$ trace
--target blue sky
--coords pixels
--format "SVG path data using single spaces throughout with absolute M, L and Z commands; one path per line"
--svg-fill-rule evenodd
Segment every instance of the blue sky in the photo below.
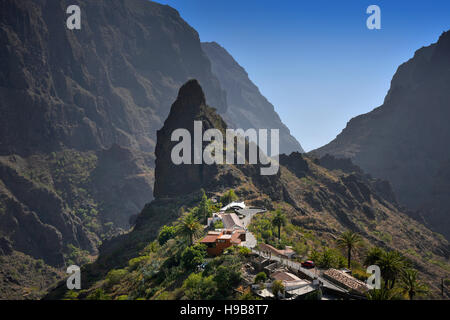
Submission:
M 367 1 L 347 0 L 343 1 L 255 0 L 163 0 L 157 1 L 174 7 L 186 21 L 198 31 L 202 41 L 216 41 L 228 50 L 240 65 L 246 69 L 251 80 L 257 85 L 264 96 L 274 105 L 282 120 L 308 152 L 331 141 L 346 125 L 352 117 L 365 113 L 382 104 L 393 75 L 400 64 L 411 58 L 416 50 L 437 41 L 442 32 L 450 29 L 450 1 L 405 1 L 401 0 L 379 1 Z M 368 30 L 365 22 L 369 16 L 366 12 L 367 6 L 377 4 L 381 10 L 381 30 Z

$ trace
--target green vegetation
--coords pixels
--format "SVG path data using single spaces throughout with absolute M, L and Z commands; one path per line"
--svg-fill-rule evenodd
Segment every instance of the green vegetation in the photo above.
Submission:
M 173 218 L 165 221 L 178 220 L 151 232 L 158 235 L 156 240 L 150 243 L 143 238 L 135 237 L 139 253 L 131 255 L 117 269 L 111 270 L 102 278 L 94 280 L 87 290 L 82 290 L 76 297 L 71 295 L 66 297 L 72 299 L 88 299 L 97 297 L 103 299 L 249 299 L 254 298 L 251 292 L 242 287 L 241 271 L 251 258 L 251 251 L 244 247 L 230 247 L 219 257 L 207 257 L 205 246 L 196 242 L 206 233 L 200 221 L 206 219 L 216 208 L 203 192 L 180 204 L 176 203 L 170 204 L 170 210 L 165 206 L 152 208 L 153 212 L 144 212 L 143 218 L 151 219 L 169 211 Z M 387 299 L 415 298 L 425 293 L 416 274 L 405 272 L 412 267 L 400 253 L 375 247 L 367 251 L 360 236 L 354 233 L 346 232 L 336 239 L 326 231 L 308 230 L 309 217 L 295 217 L 291 220 L 285 216 L 291 212 L 287 205 L 277 204 L 279 209 L 255 215 L 249 227 L 259 242 L 265 242 L 281 249 L 290 246 L 300 255 L 299 262 L 311 258 L 319 268 L 340 268 L 351 266 L 353 276 L 363 281 L 369 276 L 362 265 L 378 264 L 382 271 L 382 290 L 369 291 L 368 298 L 372 299 L 389 298 Z M 263 287 L 267 277 L 266 273 L 259 273 L 254 281 Z M 277 293 L 283 292 L 282 283 L 277 283 L 271 288 Z M 310 299 L 318 299 L 319 295 L 311 295 Z
M 216 283 L 214 281 L 212 275 L 207 277 L 203 277 L 200 273 L 198 274 L 192 273 L 184 282 L 182 287 L 185 292 L 186 298 L 193 300 L 203 300 L 212 299 L 214 296 Z
M 391 286 L 388 282 L 387 284 L 383 281 L 380 289 L 373 289 L 368 292 L 366 296 L 367 296 L 368 300 L 378 300 L 376 301 L 385 300 L 399 300 L 402 298 L 398 291 L 398 290 L 390 288 Z
M 111 297 L 105 293 L 103 289 L 99 288 L 94 291 L 94 292 L 87 296 L 87 300 L 111 300 Z
M 281 240 L 281 227 L 286 225 L 286 216 L 282 213 L 280 209 L 277 209 L 272 219 L 272 223 L 278 230 L 278 239 Z
M 370 274 L 368 274 L 363 270 L 357 269 L 352 271 L 352 276 L 361 281 L 366 282 L 366 281 L 370 276 Z
M 77 296 L 69 295 L 65 298 L 78 299 L 126 299 L 130 300 L 143 299 L 239 299 L 239 295 L 232 290 L 241 284 L 241 269 L 248 259 L 239 254 L 238 248 L 229 250 L 228 254 L 213 258 L 206 258 L 205 246 L 201 244 L 187 245 L 184 237 L 178 235 L 174 238 L 169 240 L 163 245 L 159 245 L 159 241 L 154 241 L 141 251 L 141 255 L 130 260 L 127 267 L 109 271 L 104 280 L 99 280 L 93 285 L 91 290 L 81 290 Z
M 386 251 L 378 247 L 373 247 L 367 252 L 364 263 L 367 265 L 378 265 L 380 268 L 382 279 L 382 288 L 378 290 L 371 290 L 368 294 L 368 298 L 374 300 L 381 300 L 400 299 L 405 296 L 412 300 L 418 296 L 426 295 L 429 291 L 427 287 L 418 279 L 418 271 L 411 268 L 411 263 L 397 251 Z
M 109 287 L 111 287 L 119 283 L 123 277 L 127 275 L 128 271 L 125 269 L 115 269 L 117 270 L 112 270 L 108 273 L 106 277 L 107 285 Z
M 381 258 L 385 252 L 384 250 L 378 247 L 374 247 L 370 248 L 366 255 L 364 262 L 364 265 L 368 266 L 373 265 L 375 265 Z
M 3 299 L 19 300 L 24 298 L 32 300 L 40 299 L 50 287 L 65 277 L 65 272 L 54 268 L 45 264 L 43 260 L 39 259 L 35 259 L 30 256 L 16 251 L 14 251 L 7 255 L 0 255 L 0 296 Z M 14 286 L 6 285 L 13 283 Z
M 213 205 L 212 203 L 207 197 L 204 190 L 202 188 L 202 198 L 197 210 L 197 215 L 200 220 L 203 220 L 204 225 L 205 224 L 207 223 L 207 219 L 212 216 L 213 210 Z
M 160 245 L 164 245 L 167 241 L 175 237 L 176 231 L 175 227 L 173 226 L 165 226 L 167 225 L 163 226 L 158 236 L 158 241 Z
M 384 251 L 379 260 L 374 263 L 380 267 L 382 277 L 389 285 L 389 289 L 392 289 L 395 285 L 397 279 L 400 275 L 405 269 L 407 265 L 407 263 L 405 259 L 399 252 L 395 251 Z
M 206 246 L 202 244 L 196 244 L 196 245 L 189 247 L 185 248 L 181 255 L 181 265 L 187 270 L 193 270 L 199 265 L 203 263 L 206 256 Z
M 220 199 L 220 201 L 223 205 L 227 205 L 232 202 L 237 200 L 238 199 L 233 189 L 231 189 L 223 195 Z
M 207 257 L 205 245 L 196 242 L 205 232 L 196 215 L 200 205 L 191 208 L 187 213 L 182 213 L 181 217 L 170 225 L 165 225 L 160 228 L 157 239 L 143 246 L 138 237 L 135 244 L 140 248 L 139 254 L 133 256 L 122 268 L 110 270 L 103 278 L 92 278 L 88 289 L 78 291 L 76 296 L 68 293 L 64 298 L 71 299 L 125 299 L 129 300 L 148 299 L 239 299 L 242 295 L 234 290 L 241 284 L 241 270 L 245 264 L 249 262 L 250 250 L 244 247 L 229 247 L 222 256 L 213 258 Z M 252 294 L 247 292 L 242 298 L 253 298 Z M 203 195 L 196 204 L 205 203 Z M 118 265 L 117 261 L 112 265 Z
M 239 247 L 238 251 L 238 255 L 241 257 L 247 257 L 251 254 L 251 250 L 249 248 L 245 247 L 241 246 L 243 247 Z
M 423 295 L 428 293 L 428 288 L 418 280 L 417 274 L 418 274 L 417 270 L 410 269 L 406 269 L 406 270 L 402 272 L 400 279 L 400 288 L 403 294 L 406 294 L 411 301 L 417 296 Z
M 339 269 L 345 267 L 345 259 L 338 250 L 331 248 L 327 248 L 320 252 L 315 250 L 314 249 L 311 253 L 309 257 L 310 260 L 314 261 L 317 267 L 326 269 L 330 268 L 334 268 Z
M 285 289 L 283 284 L 280 280 L 276 280 L 274 281 L 273 281 L 271 289 L 273 294 L 277 300 L 279 296 L 279 294 L 283 294 Z
M 188 212 L 190 213 L 185 214 L 178 220 L 176 232 L 180 235 L 187 238 L 189 242 L 189 245 L 192 245 L 195 237 L 199 236 L 202 231 L 202 227 L 193 213 L 194 212 Z
M 67 262 L 70 266 L 72 264 L 79 265 L 83 265 L 89 262 L 88 255 L 89 257 L 89 252 L 85 250 L 81 250 L 81 249 L 71 244 L 67 244 L 67 252 L 66 256 Z
M 258 241 L 270 244 L 283 250 L 286 245 L 294 245 L 301 237 L 301 233 L 298 227 L 293 226 L 279 210 L 278 214 L 276 212 L 268 212 L 254 216 L 250 225 L 249 229 L 255 236 Z M 280 229 L 274 222 L 275 218 L 276 223 L 280 223 Z M 283 224 L 284 222 L 284 228 L 282 229 Z
M 256 276 L 254 282 L 257 283 L 263 283 L 267 280 L 267 276 L 265 272 L 259 272 Z
M 220 220 L 216 221 L 213 225 L 213 228 L 216 229 L 223 229 L 224 227 L 223 222 Z
M 347 255 L 348 267 L 350 270 L 351 266 L 351 256 L 352 252 L 357 246 L 361 244 L 361 237 L 357 234 L 351 231 L 346 231 L 337 239 L 337 243 L 338 247 L 342 248 L 347 249 Z

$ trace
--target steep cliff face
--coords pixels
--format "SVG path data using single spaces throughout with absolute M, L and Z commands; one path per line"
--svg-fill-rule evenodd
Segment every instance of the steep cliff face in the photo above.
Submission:
M 226 111 L 225 95 L 211 69 L 209 61 L 201 48 L 198 34 L 170 7 L 143 0 L 117 1 L 91 1 L 5 0 L 0 3 L 0 236 L 10 242 L 12 250 L 20 251 L 54 266 L 62 266 L 71 253 L 67 246 L 73 245 L 95 255 L 100 238 L 107 238 L 128 227 L 131 215 L 137 215 L 146 203 L 152 199 L 154 158 L 156 131 L 161 127 L 180 86 L 191 77 L 197 78 L 204 87 L 206 95 L 222 113 Z M 81 9 L 81 30 L 68 30 L 66 25 L 68 5 L 79 5 Z
M 391 86 L 383 105 L 366 114 L 357 117 L 349 121 L 346 128 L 331 143 L 313 152 L 322 155 L 329 154 L 339 157 L 350 158 L 366 172 L 376 177 L 390 181 L 400 203 L 418 211 L 425 222 L 435 230 L 450 238 L 450 203 L 447 197 L 442 197 L 442 190 L 446 189 L 450 183 L 443 172 L 447 171 L 450 158 L 450 149 L 448 143 L 450 136 L 450 128 L 448 121 L 450 114 L 450 32 L 444 32 L 438 42 L 417 51 L 413 58 L 399 67 L 391 82 Z
M 228 52 L 218 44 L 214 42 L 204 42 L 201 47 L 207 55 L 211 62 L 213 72 L 219 80 L 221 86 L 226 92 L 228 108 L 226 112 L 222 116 L 229 125 L 234 128 L 241 128 L 246 130 L 250 128 L 261 129 L 280 129 L 280 153 L 290 154 L 292 152 L 304 152 L 299 142 L 291 135 L 289 130 L 282 122 L 274 107 L 260 92 L 257 86 L 253 84 L 244 68 L 240 66 Z
M 156 130 L 167 116 L 170 106 L 180 85 L 190 78 L 195 77 L 203 84 L 207 96 L 219 110 L 224 112 L 226 108 L 225 98 L 217 80 L 211 73 L 209 61 L 201 49 L 197 32 L 181 19 L 177 11 L 169 7 L 143 0 L 117 1 L 50 1 L 8 0 L 1 3 L 1 42 L 0 57 L 3 64 L 0 72 L 1 132 L 0 154 L 16 153 L 23 154 L 37 151 L 58 149 L 62 146 L 80 149 L 90 149 L 110 146 L 114 143 L 146 151 L 154 151 Z M 79 5 L 82 13 L 81 30 L 68 30 L 65 26 L 67 17 L 66 8 L 74 4 Z

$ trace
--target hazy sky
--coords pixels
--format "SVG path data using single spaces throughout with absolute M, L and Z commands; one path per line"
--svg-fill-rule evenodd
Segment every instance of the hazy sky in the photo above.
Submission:
M 202 41 L 216 41 L 228 50 L 238 63 L 246 69 L 251 80 L 257 85 L 264 96 L 274 105 L 282 120 L 308 152 L 331 141 L 346 125 L 351 118 L 381 105 L 389 87 L 391 79 L 398 66 L 412 57 L 415 50 L 435 42 L 443 31 L 450 29 L 450 1 L 405 1 L 401 0 L 379 1 L 320 1 L 280 0 L 276 1 L 254 0 L 162 0 L 157 2 L 168 4 L 178 10 L 183 18 L 198 31 Z M 366 12 L 367 6 L 377 4 L 381 9 L 381 30 L 368 30 L 365 22 L 369 16 Z

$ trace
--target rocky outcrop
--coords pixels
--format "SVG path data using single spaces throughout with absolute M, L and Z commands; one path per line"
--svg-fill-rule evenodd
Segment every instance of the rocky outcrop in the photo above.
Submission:
M 287 168 L 292 172 L 299 178 L 305 177 L 309 170 L 308 162 L 304 159 L 301 153 L 297 152 L 292 152 L 289 156 L 285 155 L 284 154 L 280 155 L 280 164 Z
M 331 155 L 327 154 L 325 155 L 319 159 L 319 164 L 329 170 L 341 170 L 346 173 L 354 173 L 363 174 L 363 172 L 360 167 L 356 166 L 358 165 L 353 164 L 351 160 L 347 158 L 337 158 Z
M 450 158 L 450 150 L 447 145 L 450 138 L 450 128 L 447 123 L 450 116 L 449 100 L 450 102 L 450 32 L 444 32 L 436 43 L 418 50 L 413 58 L 399 67 L 391 82 L 391 86 L 383 105 L 366 114 L 357 117 L 349 121 L 346 128 L 331 142 L 325 146 L 313 151 L 320 156 L 330 154 L 340 158 L 349 158 L 366 172 L 377 178 L 389 180 L 400 203 L 415 211 L 419 211 L 424 221 L 436 231 L 450 237 L 450 200 L 441 193 L 450 182 L 443 173 Z
M 201 189 L 217 190 L 242 183 L 242 176 L 250 176 L 256 185 L 264 185 L 266 189 L 275 188 L 267 193 L 274 194 L 279 194 L 279 190 L 276 190 L 276 181 L 280 173 L 270 176 L 261 176 L 260 169 L 262 164 L 248 164 L 248 152 L 246 152 L 246 163 L 235 166 L 225 163 L 226 137 L 227 126 L 223 119 L 217 114 L 214 108 L 209 107 L 206 103 L 205 96 L 197 80 L 190 80 L 180 88 L 177 99 L 172 106 L 170 113 L 163 126 L 157 133 L 156 160 L 154 195 L 155 198 L 173 197 L 192 193 Z M 196 138 L 202 139 L 203 135 L 209 129 L 217 129 L 221 132 L 223 140 L 217 142 L 222 144 L 223 154 L 223 164 L 206 164 L 203 158 L 197 165 L 194 161 L 194 142 Z M 172 133 L 178 129 L 185 129 L 189 134 L 191 154 L 189 156 L 192 164 L 175 164 L 172 158 L 172 149 L 182 141 L 172 141 Z M 201 122 L 202 128 L 199 136 L 194 133 L 194 121 Z M 204 150 L 210 143 L 202 140 L 201 145 L 202 156 Z M 245 148 L 248 150 L 248 141 Z M 236 159 L 236 151 L 233 158 Z
M 282 122 L 274 107 L 260 92 L 257 86 L 250 80 L 246 71 L 234 59 L 225 49 L 215 42 L 204 42 L 201 47 L 207 55 L 211 62 L 213 72 L 219 80 L 222 87 L 226 92 L 228 108 L 226 112 L 222 116 L 230 127 L 239 128 L 246 130 L 250 128 L 261 129 L 280 129 L 280 153 L 289 154 L 292 152 L 304 152 L 298 141 L 291 135 L 289 130 Z
M 216 114 L 214 109 L 206 105 L 205 95 L 197 80 L 190 80 L 180 88 L 178 96 L 172 107 L 168 117 L 164 123 L 163 128 L 157 131 L 157 142 L 155 154 L 156 158 L 154 197 L 159 198 L 187 194 L 205 187 L 209 185 L 214 181 L 214 177 L 219 173 L 216 165 L 207 165 L 202 161 L 198 164 L 194 164 L 194 139 L 196 139 L 194 131 L 194 121 L 200 121 L 202 125 L 201 136 L 201 153 L 208 143 L 203 142 L 203 134 L 206 130 L 215 128 L 220 130 L 225 137 L 226 123 Z M 172 134 L 176 129 L 186 129 L 189 133 L 191 153 L 188 156 L 192 164 L 175 164 L 171 158 L 173 147 L 181 142 L 171 140 Z

